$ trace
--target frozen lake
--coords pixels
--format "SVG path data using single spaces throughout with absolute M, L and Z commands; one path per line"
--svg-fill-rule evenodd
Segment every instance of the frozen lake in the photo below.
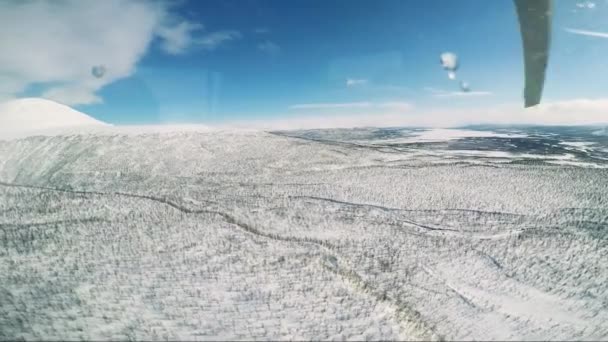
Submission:
M 587 340 L 608 339 L 608 136 L 597 128 L 478 128 L 474 130 L 358 129 L 270 132 L 215 130 L 150 130 L 137 132 L 115 126 L 85 133 L 26 137 L 0 142 L 0 339 L 125 339 L 148 340 L 287 339 L 340 340 L 435 339 L 518 340 L 522 339 Z

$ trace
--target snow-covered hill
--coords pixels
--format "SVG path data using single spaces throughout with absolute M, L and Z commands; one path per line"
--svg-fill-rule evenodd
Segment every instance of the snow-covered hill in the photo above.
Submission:
M 256 340 L 432 340 L 605 340 L 608 336 L 608 246 L 606 241 L 608 177 L 605 169 L 553 165 L 508 154 L 492 157 L 431 153 L 423 149 L 442 147 L 435 135 L 431 142 L 402 142 L 395 130 L 383 132 L 400 139 L 396 145 L 349 140 L 333 141 L 311 133 L 301 138 L 261 132 L 212 131 L 116 132 L 109 134 L 39 136 L 0 142 L 0 340 Z M 488 136 L 459 143 L 452 132 L 443 132 L 440 138 L 463 147 L 495 147 L 499 138 L 517 146 L 522 138 Z M 579 145 L 554 148 L 556 153 L 581 153 Z M 482 145 L 483 138 L 495 145 Z
M 62 104 L 50 100 L 39 98 L 22 98 L 8 101 L 0 104 L 0 138 L 17 134 L 22 134 L 29 132 L 41 131 L 49 129 L 100 126 L 107 126 L 107 124 Z

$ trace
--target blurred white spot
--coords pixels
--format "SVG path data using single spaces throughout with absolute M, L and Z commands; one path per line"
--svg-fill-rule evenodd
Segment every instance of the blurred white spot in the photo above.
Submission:
M 576 6 L 579 8 L 584 8 L 593 9 L 597 6 L 596 5 L 594 2 L 590 1 L 585 1 L 587 2 L 582 2 L 576 3 Z
M 458 58 L 456 54 L 450 52 L 446 52 L 441 54 L 440 59 L 441 64 L 444 69 L 447 70 L 452 71 L 456 71 L 458 68 Z
M 458 68 L 459 67 L 458 56 L 455 54 L 450 52 L 446 52 L 441 54 L 440 58 L 440 62 L 443 69 L 448 71 L 448 77 L 453 80 L 457 78 L 455 72 Z
M 470 87 L 469 83 L 465 82 L 466 81 L 461 81 L 460 83 L 460 87 L 463 92 L 468 92 L 470 91 Z
M 365 79 L 347 79 L 346 82 L 346 84 L 348 87 L 359 86 L 367 84 L 368 81 Z

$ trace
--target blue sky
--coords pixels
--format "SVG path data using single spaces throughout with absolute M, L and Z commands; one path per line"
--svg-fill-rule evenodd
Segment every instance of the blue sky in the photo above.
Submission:
M 142 40 L 140 49 L 128 55 L 130 44 L 111 31 L 100 43 L 103 51 L 81 65 L 106 65 L 109 74 L 99 80 L 69 79 L 74 72 L 65 71 L 57 76 L 30 80 L 18 96 L 43 96 L 59 100 L 104 121 L 120 124 L 183 122 L 218 123 L 236 121 L 281 119 L 339 113 L 343 115 L 381 114 L 387 111 L 396 115 L 418 112 L 481 110 L 509 104 L 520 104 L 523 84 L 523 71 L 520 34 L 512 0 L 383 0 L 379 1 L 323 0 L 214 0 L 171 3 L 113 0 L 114 7 L 107 7 L 107 14 L 134 4 L 141 6 L 141 24 L 123 23 L 111 16 L 104 21 L 106 30 L 116 19 L 116 27 L 136 31 L 146 23 L 145 11 L 163 14 L 157 26 L 132 37 L 135 46 Z M 544 100 L 549 101 L 600 99 L 606 96 L 608 81 L 604 76 L 608 70 L 608 40 L 599 33 L 607 31 L 608 1 L 559 0 L 555 2 L 553 44 Z M 472 94 L 463 97 L 457 82 L 449 80 L 439 63 L 439 55 L 446 51 L 457 53 L 461 64 L 457 76 L 471 84 Z M 92 35 L 89 41 L 97 39 L 91 30 L 71 28 Z

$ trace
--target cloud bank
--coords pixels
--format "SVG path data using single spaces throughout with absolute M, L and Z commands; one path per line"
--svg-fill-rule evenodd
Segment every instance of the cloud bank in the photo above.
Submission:
M 417 121 L 422 125 L 438 127 L 452 127 L 473 124 L 502 124 L 506 125 L 519 124 L 542 125 L 585 125 L 608 124 L 608 98 L 600 98 L 598 99 L 574 99 L 542 103 L 538 106 L 524 109 L 521 103 L 497 105 L 489 108 L 457 109 L 452 110 L 448 108 L 426 111 L 417 117 Z
M 291 106 L 290 110 L 298 113 L 274 119 L 233 122 L 224 125 L 231 127 L 243 127 L 263 129 L 303 129 L 326 128 L 381 127 L 396 127 L 401 126 L 450 128 L 476 124 L 501 124 L 508 125 L 519 124 L 542 125 L 585 125 L 608 124 L 608 97 L 599 99 L 577 99 L 545 103 L 538 106 L 526 109 L 522 108 L 522 104 L 507 104 L 484 108 L 465 109 L 448 107 L 433 109 L 417 108 L 406 102 L 386 102 L 380 103 L 366 102 L 309 104 L 302 104 Z
M 487 91 L 470 91 L 466 92 L 462 91 L 448 91 L 434 88 L 430 87 L 426 87 L 425 90 L 431 93 L 433 97 L 438 98 L 464 98 L 471 97 L 490 96 L 494 93 Z
M 223 125 L 229 127 L 264 129 L 304 129 L 327 128 L 349 128 L 367 126 L 394 126 L 403 123 L 414 107 L 410 103 L 397 101 L 381 102 L 365 101 L 361 102 L 339 103 L 317 103 L 297 104 L 289 107 L 290 113 L 281 118 L 261 120 L 248 120 L 237 122 L 230 122 Z
M 297 104 L 289 107 L 290 109 L 295 110 L 309 109 L 316 110 L 341 109 L 384 109 L 406 111 L 412 108 L 411 104 L 404 102 L 352 102 L 350 103 L 321 103 L 301 104 Z
M 0 1 L 0 41 L 2 45 L 0 56 L 0 100 L 14 98 L 35 84 L 43 85 L 46 90 L 42 93 L 43 97 L 69 105 L 90 104 L 103 101 L 96 92 L 106 85 L 133 74 L 138 62 L 146 53 L 154 40 L 158 39 L 160 48 L 166 53 L 176 55 L 198 46 L 206 50 L 214 49 L 223 42 L 239 38 L 240 34 L 234 31 L 205 32 L 202 25 L 189 22 L 174 14 L 171 7 L 160 1 L 120 0 L 88 1 L 76 0 L 56 1 Z M 91 68 L 95 65 L 104 65 L 107 71 L 102 78 L 91 77 Z

